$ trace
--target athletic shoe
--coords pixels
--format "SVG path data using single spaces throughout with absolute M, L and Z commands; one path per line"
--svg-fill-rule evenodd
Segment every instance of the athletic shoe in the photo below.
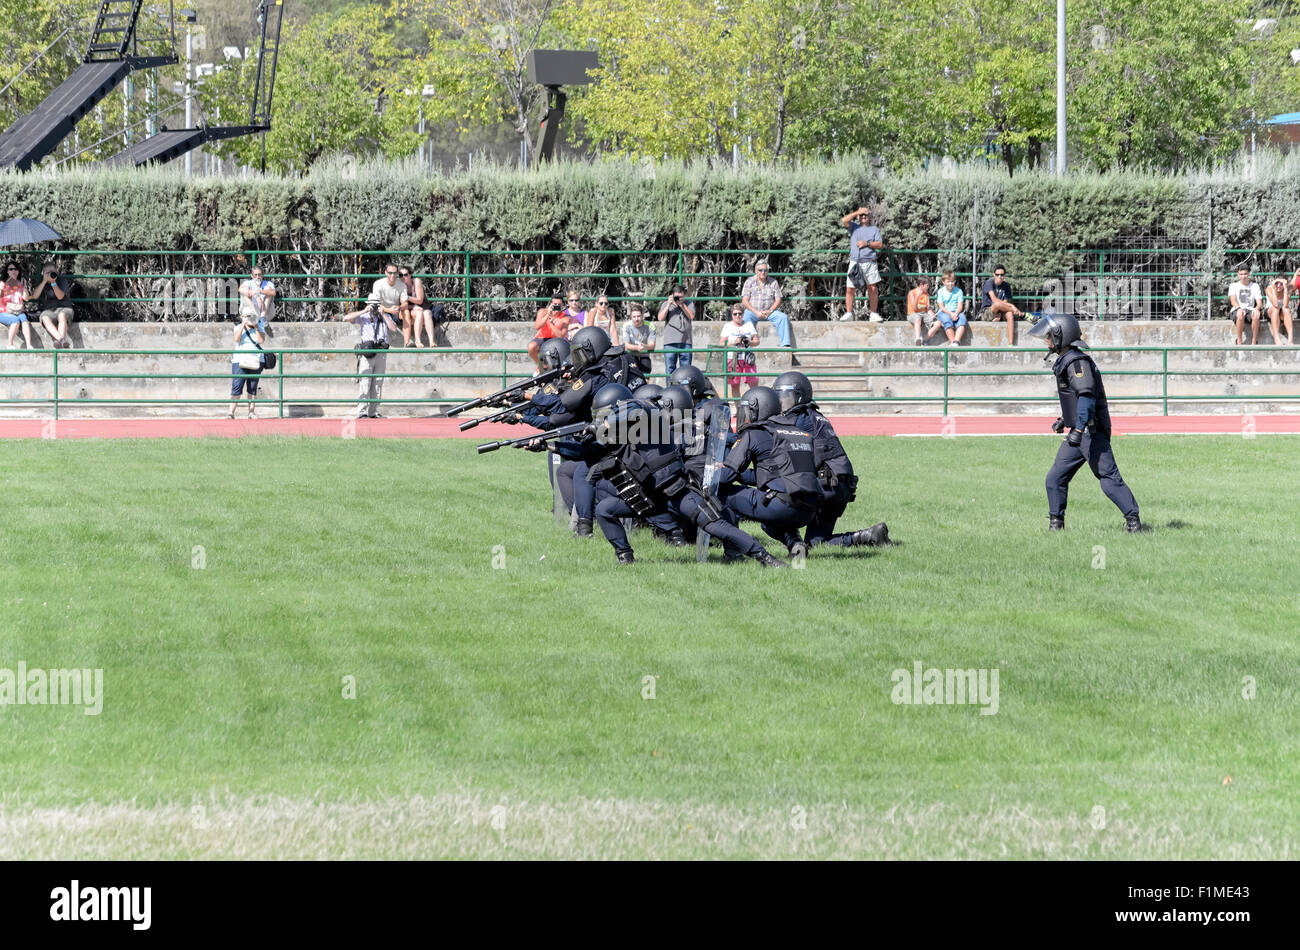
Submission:
M 879 323 L 883 322 L 883 319 L 879 313 L 872 312 L 869 317 L 869 322 L 875 323 Z
M 847 311 L 838 319 L 842 322 L 852 321 L 855 319 L 853 314 L 851 311 Z

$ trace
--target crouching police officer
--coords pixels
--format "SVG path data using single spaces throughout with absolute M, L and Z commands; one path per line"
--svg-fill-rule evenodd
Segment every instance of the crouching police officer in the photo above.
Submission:
M 1049 352 L 1058 354 L 1053 366 L 1062 413 L 1052 426 L 1054 432 L 1070 431 L 1058 451 L 1054 464 L 1046 478 L 1050 530 L 1063 530 L 1069 482 L 1085 461 L 1100 482 L 1103 491 L 1125 516 L 1126 530 L 1136 532 L 1143 530 L 1137 502 L 1120 475 L 1111 450 L 1111 427 L 1106 396 L 1100 373 L 1091 357 L 1085 353 L 1078 321 L 1069 314 L 1047 314 L 1030 329 L 1030 334 L 1045 339 Z
M 793 416 L 781 413 L 779 399 L 771 387 L 759 386 L 750 389 L 740 400 L 737 416 L 737 440 L 727 455 L 719 478 L 723 484 L 738 480 L 752 462 L 754 466 L 754 487 L 738 487 L 726 493 L 726 506 L 740 517 L 758 521 L 768 535 L 783 542 L 791 535 L 796 539 L 789 550 L 795 557 L 807 552 L 804 543 L 797 540 L 799 530 L 812 522 L 822 499 L 822 492 L 816 471 L 811 432 L 801 427 Z
M 815 466 L 822 491 L 822 499 L 816 515 L 805 531 L 804 543 L 808 549 L 823 544 L 835 546 L 885 545 L 890 543 L 887 525 L 882 521 L 868 529 L 838 533 L 834 531 L 836 523 L 856 496 L 857 479 L 851 463 L 831 423 L 822 415 L 813 399 L 812 385 L 802 372 L 790 371 L 777 376 L 772 387 L 779 397 L 781 413 L 793 415 L 799 427 L 811 431 Z M 787 547 L 792 547 L 799 540 L 796 533 L 786 539 Z
M 605 456 L 591 465 L 590 479 L 598 481 L 595 515 L 620 564 L 634 564 L 634 554 L 620 519 L 639 515 L 659 527 L 666 523 L 675 528 L 678 517 L 694 522 L 701 529 L 720 540 L 730 561 L 747 556 L 770 568 L 787 566 L 769 554 L 754 538 L 731 523 L 718 501 L 689 487 L 681 447 L 673 444 L 655 407 L 632 399 L 631 391 L 612 385 L 601 391 L 593 402 L 596 416 L 595 441 L 606 449 Z

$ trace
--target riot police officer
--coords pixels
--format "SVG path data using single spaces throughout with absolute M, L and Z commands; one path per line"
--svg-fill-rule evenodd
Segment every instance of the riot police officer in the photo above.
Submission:
M 1062 413 L 1052 425 L 1053 432 L 1069 431 L 1046 478 L 1050 530 L 1063 530 L 1069 482 L 1085 461 L 1100 482 L 1103 491 L 1125 516 L 1126 531 L 1135 532 L 1144 530 L 1135 498 L 1121 477 L 1113 456 L 1110 443 L 1111 427 L 1106 396 L 1100 373 L 1091 357 L 1085 353 L 1078 321 L 1069 314 L 1046 314 L 1034 325 L 1029 334 L 1045 339 L 1049 353 L 1058 354 L 1053 366 Z
M 822 415 L 813 399 L 812 384 L 802 372 L 790 371 L 777 376 L 772 387 L 779 399 L 781 412 L 795 416 L 799 426 L 812 433 L 815 466 L 822 491 L 822 500 L 816 515 L 805 531 L 803 542 L 807 549 L 823 544 L 835 546 L 881 545 L 890 544 L 887 525 L 882 521 L 868 529 L 838 533 L 834 531 L 836 523 L 856 496 L 857 479 L 851 463 L 831 423 Z M 787 547 L 796 553 L 797 533 L 786 538 Z
M 728 561 L 749 557 L 770 568 L 787 566 L 769 554 L 757 540 L 734 525 L 725 509 L 714 499 L 693 489 L 688 482 L 681 446 L 665 435 L 659 409 L 631 398 L 631 393 L 612 386 L 604 388 L 593 402 L 596 416 L 595 441 L 605 447 L 605 456 L 591 465 L 590 479 L 599 480 L 595 515 L 620 564 L 634 564 L 634 555 L 621 520 L 633 516 L 644 517 L 653 524 L 662 524 L 665 517 L 687 519 L 722 542 Z
M 737 439 L 726 455 L 720 478 L 723 484 L 737 480 L 752 462 L 754 469 L 754 487 L 740 487 L 726 492 L 725 505 L 740 517 L 758 521 L 768 535 L 783 542 L 814 520 L 822 498 L 822 489 L 817 476 L 811 432 L 801 427 L 793 416 L 781 413 L 779 399 L 771 387 L 753 387 L 741 398 L 737 415 Z M 802 554 L 803 545 L 801 541 L 792 554 Z

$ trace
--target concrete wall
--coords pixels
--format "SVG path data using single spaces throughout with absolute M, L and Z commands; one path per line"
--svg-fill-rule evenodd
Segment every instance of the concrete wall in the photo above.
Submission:
M 810 322 L 794 324 L 799 367 L 812 375 L 822 404 L 834 412 L 939 414 L 942 403 L 847 403 L 834 397 L 942 397 L 944 359 L 954 375 L 949 378 L 950 413 L 1055 413 L 1051 402 L 1029 404 L 1001 401 L 1006 398 L 1052 396 L 1040 345 L 1018 326 L 1018 352 L 982 353 L 936 345 L 923 352 L 887 353 L 871 351 L 912 345 L 910 326 L 892 320 L 883 324 Z M 224 416 L 228 400 L 233 324 L 79 324 L 72 333 L 75 346 L 86 349 L 127 350 L 222 349 L 214 355 L 86 355 L 59 350 L 60 417 Z M 1266 328 L 1259 346 L 1218 351 L 1170 352 L 1168 368 L 1183 375 L 1169 377 L 1170 395 L 1251 396 L 1250 402 L 1210 401 L 1170 404 L 1170 412 L 1300 412 L 1300 403 L 1274 398 L 1300 395 L 1300 370 L 1300 349 L 1274 347 Z M 500 388 L 503 370 L 516 376 L 530 374 L 532 363 L 523 355 L 476 354 L 400 348 L 390 352 L 388 372 L 411 374 L 386 383 L 385 415 L 433 415 L 437 407 L 409 399 L 468 399 Z M 263 376 L 261 414 L 274 414 L 282 377 L 286 416 L 344 416 L 354 410 L 356 357 L 348 353 L 287 355 L 281 369 Z M 1085 338 L 1095 346 L 1232 345 L 1232 330 L 1225 321 L 1195 322 L 1102 322 L 1085 324 Z M 51 354 L 43 331 L 33 331 L 42 354 L 1 350 L 4 374 L 31 374 L 34 378 L 0 377 L 0 413 L 7 417 L 52 416 Z M 1098 353 L 1110 396 L 1159 396 L 1161 376 L 1133 375 L 1162 369 L 1162 353 Z M 277 325 L 268 346 L 289 348 L 350 350 L 359 335 L 353 326 L 338 323 Z M 452 323 L 438 342 L 458 348 L 524 347 L 532 333 L 522 324 Z M 1005 324 L 972 325 L 971 342 L 977 347 L 1005 345 Z M 760 383 L 791 367 L 786 354 L 759 353 Z M 694 330 L 697 346 L 716 340 L 722 324 L 700 322 Z M 1120 413 L 1160 413 L 1160 401 L 1121 402 Z M 141 380 L 139 373 L 186 374 L 190 379 Z M 173 399 L 207 399 L 208 404 L 179 406 L 161 404 Z M 1014 369 L 1030 371 L 1029 377 L 983 375 Z M 75 403 L 79 400 L 153 400 L 116 404 Z M 835 348 L 835 354 L 805 352 L 816 348 Z M 696 365 L 705 365 L 708 354 L 696 352 Z M 662 373 L 662 357 L 654 356 L 655 372 Z M 713 371 L 722 372 L 721 362 L 715 354 Z M 770 331 L 764 344 L 776 343 Z

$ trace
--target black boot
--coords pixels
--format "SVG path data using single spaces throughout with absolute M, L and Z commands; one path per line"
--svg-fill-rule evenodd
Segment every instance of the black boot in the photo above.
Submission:
M 785 568 L 790 566 L 787 563 L 770 555 L 766 550 L 764 550 L 749 556 L 765 567 L 774 568 Z
M 617 562 L 621 565 L 629 565 L 635 563 L 633 552 L 630 548 L 625 550 L 616 551 Z
M 1141 523 L 1139 515 L 1136 513 L 1131 515 L 1126 516 L 1125 523 L 1126 531 L 1130 533 L 1137 533 L 1149 530 Z
M 1063 514 L 1049 514 L 1049 531 L 1059 531 L 1064 529 L 1065 523 Z
M 888 546 L 892 543 L 889 537 L 887 525 L 883 521 L 867 529 L 854 532 L 851 538 L 851 546 Z
M 577 521 L 574 531 L 575 536 L 579 538 L 589 538 L 593 537 L 593 525 L 591 519 L 584 519 L 580 518 Z
M 664 539 L 667 544 L 673 547 L 680 548 L 688 546 L 688 542 L 682 529 L 676 528 L 666 534 Z

